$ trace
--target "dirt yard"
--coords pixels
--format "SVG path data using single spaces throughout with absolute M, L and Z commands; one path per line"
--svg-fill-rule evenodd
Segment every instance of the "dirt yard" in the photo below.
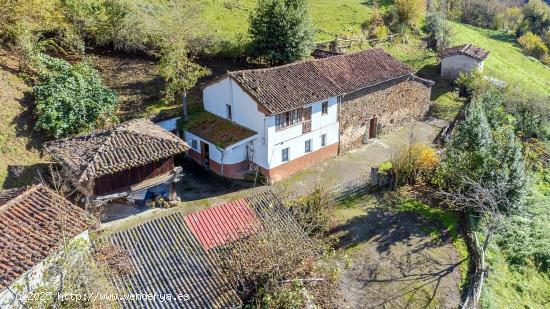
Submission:
M 458 253 L 446 230 L 417 213 L 392 209 L 376 198 L 365 198 L 365 199 L 341 206 L 338 210 L 340 224 L 334 230 L 334 234 L 339 236 L 338 247 L 345 262 L 339 282 L 341 308 L 458 308 L 460 300 L 459 284 L 461 279 L 459 267 L 461 263 Z

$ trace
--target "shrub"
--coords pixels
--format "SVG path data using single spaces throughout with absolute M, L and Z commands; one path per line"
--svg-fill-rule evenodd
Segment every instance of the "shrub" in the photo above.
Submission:
M 409 26 L 414 28 L 418 27 L 423 16 L 425 11 L 426 5 L 426 0 L 395 0 L 394 3 L 398 17 L 399 17 L 399 21 Z
M 433 175 L 439 163 L 439 157 L 436 151 L 432 148 L 423 144 L 416 144 L 405 147 L 392 159 L 392 166 L 396 176 L 396 185 L 409 184 L 414 184 L 418 180 L 431 181 Z
M 530 32 L 528 32 L 522 36 L 518 38 L 518 42 L 522 47 L 523 51 L 527 54 L 542 60 L 546 56 L 548 52 L 548 48 L 543 41 L 541 37 L 537 35 Z
M 115 92 L 102 85 L 98 72 L 87 62 L 71 65 L 63 60 L 40 54 L 37 59 L 39 71 L 39 80 L 33 91 L 36 101 L 35 113 L 37 117 L 36 127 L 56 138 L 78 133 L 100 127 L 116 119 L 115 112 L 117 105 L 117 101 Z

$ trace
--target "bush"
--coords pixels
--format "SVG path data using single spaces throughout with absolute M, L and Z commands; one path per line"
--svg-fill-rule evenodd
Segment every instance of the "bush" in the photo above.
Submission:
M 50 135 L 56 138 L 78 133 L 100 127 L 116 119 L 115 113 L 117 105 L 117 101 L 115 92 L 102 85 L 98 72 L 87 62 L 71 65 L 63 60 L 40 54 L 37 59 L 39 80 L 33 91 L 36 101 L 35 113 L 37 117 L 36 128 L 46 131 Z
M 543 41 L 542 38 L 537 35 L 530 32 L 528 32 L 522 36 L 518 38 L 518 42 L 522 47 L 523 51 L 527 54 L 542 60 L 546 56 L 548 52 L 548 48 Z
M 400 22 L 405 24 L 413 28 L 417 28 L 420 24 L 420 22 L 424 14 L 426 6 L 426 0 L 395 0 L 394 3 L 398 17 Z
M 439 163 L 439 157 L 436 151 L 432 148 L 423 144 L 416 144 L 405 147 L 392 159 L 392 167 L 396 177 L 396 185 L 413 184 L 418 180 L 423 180 L 429 182 L 431 181 L 434 173 Z

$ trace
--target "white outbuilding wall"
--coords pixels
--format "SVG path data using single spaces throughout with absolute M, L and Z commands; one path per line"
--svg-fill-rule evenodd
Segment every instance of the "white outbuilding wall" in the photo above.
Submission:
M 441 76 L 446 79 L 453 80 L 461 73 L 469 73 L 475 70 L 482 70 L 484 62 L 464 55 L 455 55 L 446 57 L 441 60 Z

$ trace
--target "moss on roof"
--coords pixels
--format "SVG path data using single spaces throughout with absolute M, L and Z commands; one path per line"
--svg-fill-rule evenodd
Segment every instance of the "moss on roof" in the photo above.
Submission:
M 203 112 L 193 114 L 187 122 L 182 122 L 180 127 L 184 130 L 196 135 L 220 147 L 225 148 L 257 134 L 256 132 L 233 122 L 227 119 L 222 118 L 206 111 L 201 111 Z

